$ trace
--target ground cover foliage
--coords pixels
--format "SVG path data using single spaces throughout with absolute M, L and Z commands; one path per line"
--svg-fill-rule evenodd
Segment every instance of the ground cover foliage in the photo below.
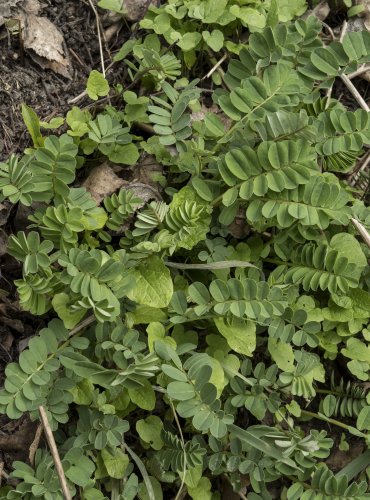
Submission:
M 50 317 L 49 324 L 33 337 L 17 362 L 7 365 L 5 385 L 0 394 L 0 412 L 15 420 L 28 411 L 35 420 L 40 406 L 45 408 L 56 439 L 71 494 L 86 500 L 183 498 L 186 494 L 195 500 L 220 499 L 221 479 L 229 483 L 242 499 L 272 499 L 277 483 L 280 499 L 368 498 L 367 453 L 336 474 L 324 463 L 338 444 L 334 428 L 342 432 L 340 447 L 346 450 L 350 436 L 370 444 L 370 402 L 366 387 L 370 375 L 369 320 L 370 297 L 369 250 L 350 223 L 353 218 L 370 228 L 370 211 L 343 179 L 370 143 L 369 114 L 363 110 L 349 111 L 335 98 L 323 97 L 338 75 L 352 73 L 361 64 L 370 60 L 370 32 L 349 32 L 341 40 L 324 45 L 320 37 L 322 25 L 316 18 L 290 20 L 304 9 L 278 11 L 276 2 L 271 2 L 270 11 L 247 19 L 244 7 L 229 6 L 227 22 L 218 22 L 222 13 L 212 8 L 213 2 L 184 2 L 151 8 L 142 22 L 143 37 L 127 41 L 115 59 L 129 66 L 133 82 L 141 80 L 147 90 L 144 95 L 120 86 L 111 89 L 101 73 L 92 71 L 86 89 L 92 100 L 115 92 L 122 95 L 123 106 L 107 105 L 99 114 L 75 107 L 67 114 L 65 134 L 45 134 L 36 115 L 25 105 L 22 111 L 34 146 L 0 164 L 0 199 L 36 208 L 29 217 L 29 229 L 10 236 L 7 252 L 22 264 L 22 276 L 15 282 L 21 306 L 35 315 Z M 142 154 L 153 155 L 164 171 L 155 178 L 162 198 L 144 201 L 126 187 L 105 198 L 99 207 L 88 191 L 76 182 L 80 170 L 93 157 L 123 165 L 134 166 Z M 64 498 L 50 452 L 39 448 L 33 466 L 16 461 L 12 475 L 20 483 L 2 488 L 3 498 Z M 214 72 L 213 106 L 204 110 L 204 91 L 201 80 L 189 77 L 200 53 L 220 51 L 229 32 L 240 21 L 250 26 L 251 34 L 245 43 L 224 45 L 234 53 L 225 74 Z M 152 133 L 147 138 L 137 135 L 137 122 Z M 114 8 L 114 2 L 102 2 L 102 7 Z M 233 2 L 224 1 L 222 12 Z M 63 120 L 51 124 L 58 129 Z

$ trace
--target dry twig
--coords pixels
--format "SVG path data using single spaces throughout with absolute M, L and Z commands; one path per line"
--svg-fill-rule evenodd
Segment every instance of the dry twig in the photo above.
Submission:
M 370 249 L 370 235 L 366 228 L 356 219 L 355 218 L 351 218 L 351 221 L 356 228 L 359 233 L 364 241 Z
M 347 88 L 356 100 L 361 108 L 368 112 L 370 111 L 369 107 L 356 88 L 351 81 L 350 77 L 349 76 L 342 74 L 340 77 Z M 339 39 L 340 42 L 342 42 L 346 33 L 348 24 L 347 21 L 344 21 L 341 31 Z
M 31 444 L 29 448 L 29 461 L 32 467 L 34 465 L 34 461 L 35 455 L 39 445 L 43 429 L 42 423 L 41 425 L 40 423 L 38 427 L 37 427 L 34 439 Z
M 100 25 L 100 20 L 99 15 L 95 6 L 92 0 L 88 0 L 89 3 L 94 13 L 96 18 L 96 22 L 98 38 L 99 47 L 101 60 L 102 72 L 102 73 L 105 78 L 106 70 L 105 72 L 104 55 L 103 50 L 102 37 Z
M 201 81 L 205 79 L 210 77 L 221 65 L 227 58 L 228 56 L 227 54 L 223 54 L 225 55 L 218 61 L 217 62 L 211 69 L 201 80 Z
M 348 76 L 344 74 L 340 76 L 343 82 L 356 100 L 361 108 L 368 112 L 370 111 L 370 109 L 366 102 L 356 88 L 351 81 Z
M 362 159 L 362 161 L 359 166 L 356 167 L 354 171 L 350 174 L 349 179 L 349 183 L 353 186 L 355 185 L 358 178 L 359 178 L 360 172 L 364 171 L 368 166 L 370 163 L 370 151 L 366 154 L 365 159 Z
M 367 65 L 363 64 L 362 66 L 355 71 L 347 75 L 349 79 L 353 79 L 354 78 L 362 75 L 370 71 L 370 65 Z
M 39 406 L 39 411 L 40 417 L 52 456 L 59 479 L 65 500 L 72 500 L 72 498 L 67 482 L 59 454 L 56 444 L 47 416 L 44 406 Z

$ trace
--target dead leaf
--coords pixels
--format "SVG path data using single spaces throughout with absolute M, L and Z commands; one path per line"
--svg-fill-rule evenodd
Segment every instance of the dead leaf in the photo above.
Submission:
M 21 320 L 7 317 L 2 317 L 1 322 L 2 320 L 2 323 L 8 326 L 14 330 L 19 333 L 24 333 L 24 326 Z
M 250 227 L 247 222 L 246 220 L 245 213 L 245 209 L 239 209 L 239 210 L 234 220 L 228 227 L 228 229 L 231 235 L 237 239 L 244 239 L 250 232 Z
M 311 14 L 321 21 L 323 21 L 329 16 L 330 12 L 330 7 L 328 2 L 324 1 L 323 1 L 318 4 L 318 5 L 314 7 Z
M 6 331 L 6 334 L 2 333 L 1 338 L 1 344 L 6 351 L 9 352 L 13 344 L 14 340 L 14 336 L 8 331 Z
M 6 233 L 1 228 L 0 231 L 0 256 L 5 255 L 6 253 L 7 244 L 7 240 L 8 238 Z
M 125 182 L 124 180 L 118 177 L 107 163 L 103 163 L 92 170 L 87 178 L 82 184 L 91 195 L 98 205 L 102 202 L 105 197 L 110 195 L 119 189 Z
M 125 12 L 125 18 L 130 21 L 138 21 L 142 19 L 145 15 L 147 10 L 151 3 L 155 4 L 155 0 L 123 0 L 122 5 Z
M 134 195 L 136 197 L 140 198 L 143 203 L 137 208 L 140 208 L 146 203 L 151 200 L 155 200 L 159 201 L 163 199 L 156 188 L 150 185 L 139 182 L 129 182 L 125 181 L 124 188 L 131 191 Z
M 10 422 L 2 427 L 3 434 L 0 434 L 0 447 L 1 451 L 27 451 L 33 439 L 35 431 L 37 426 L 37 422 L 31 422 L 30 418 L 27 413 L 25 416 L 18 420 Z
M 19 0 L 2 0 L 0 6 L 0 26 L 4 25 L 4 20 L 7 18 L 11 17 L 12 13 L 12 9 L 21 1 Z
M 69 70 L 70 62 L 69 57 L 64 50 L 64 37 L 60 30 L 46 17 L 39 16 L 41 5 L 39 0 L 0 0 L 0 27 L 7 19 L 10 20 L 20 21 L 23 29 L 23 40 L 24 48 L 35 62 L 45 69 L 51 69 L 56 72 L 67 78 L 71 78 Z
M 0 203 L 0 226 L 3 226 L 7 222 L 10 211 L 13 205 L 9 202 L 6 200 L 2 203 Z
M 135 166 L 134 171 L 135 181 L 140 182 L 144 184 L 148 184 L 154 187 L 158 187 L 158 183 L 155 179 L 155 176 L 163 174 L 163 166 L 160 164 L 158 162 L 153 155 L 147 155 Z
M 38 15 L 41 9 L 41 6 L 39 0 L 24 0 L 23 4 L 21 6 L 24 11 L 28 13 L 31 13 L 35 15 Z
M 213 104 L 209 107 L 208 107 L 204 105 L 201 106 L 201 110 L 200 111 L 192 112 L 190 116 L 191 118 L 191 122 L 203 121 L 207 113 L 212 113 L 217 115 L 223 125 L 224 125 L 225 131 L 228 131 L 231 126 L 232 122 L 233 121 L 224 114 L 225 113 L 219 112 L 219 108 L 214 104 Z
M 69 71 L 70 62 L 68 57 L 65 53 L 63 47 L 64 38 L 62 34 L 59 30 L 50 20 L 45 17 L 39 17 L 29 12 L 24 18 L 24 46 L 26 50 L 31 50 L 30 55 L 41 67 L 51 69 L 56 72 L 67 78 L 71 78 Z

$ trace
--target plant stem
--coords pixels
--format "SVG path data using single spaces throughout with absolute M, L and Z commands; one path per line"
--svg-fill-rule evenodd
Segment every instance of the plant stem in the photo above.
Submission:
M 350 432 L 350 426 L 344 423 L 334 419 L 320 415 L 316 413 L 305 410 L 301 410 L 301 414 L 305 416 L 311 417 L 331 424 L 346 430 L 346 431 Z M 363 438 L 367 436 L 363 433 L 361 433 Z M 358 431 L 359 433 L 360 435 L 360 431 Z

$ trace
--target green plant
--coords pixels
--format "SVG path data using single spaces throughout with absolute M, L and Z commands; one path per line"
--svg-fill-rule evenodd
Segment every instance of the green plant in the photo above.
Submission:
M 370 398 L 362 382 L 370 378 L 369 328 L 370 283 L 367 265 L 369 250 L 350 224 L 354 217 L 369 225 L 370 213 L 342 178 L 370 143 L 368 113 L 348 110 L 334 98 L 322 98 L 320 91 L 330 87 L 336 77 L 369 60 L 370 33 L 351 33 L 324 48 L 319 37 L 321 26 L 314 17 L 285 24 L 268 23 L 268 28 L 254 32 L 224 75 L 225 87 L 214 91 L 212 111 L 208 108 L 202 121 L 191 116 L 191 108 L 201 108 L 197 79 L 186 90 L 159 77 L 163 54 L 153 61 L 157 64 L 154 95 L 140 96 L 125 93 L 124 112 L 109 107 L 95 117 L 74 107 L 67 115 L 68 131 L 59 138 L 43 138 L 18 161 L 14 156 L 1 165 L 0 187 L 4 198 L 27 205 L 39 200 L 41 206 L 30 218 L 32 231 L 10 236 L 8 251 L 22 265 L 22 277 L 16 281 L 21 307 L 49 321 L 20 355 L 19 362 L 7 365 L 5 385 L 0 394 L 0 411 L 15 419 L 27 411 L 36 419 L 38 406 L 44 405 L 56 437 L 71 492 L 84 499 L 179 498 L 184 488 L 193 499 L 218 498 L 215 483 L 225 477 L 235 491 L 243 494 L 243 478 L 248 477 L 248 499 L 272 499 L 271 484 L 278 481 L 281 498 L 370 498 L 366 480 L 367 456 L 335 475 L 323 462 L 332 453 L 337 429 L 370 445 Z M 86 190 L 76 186 L 76 168 L 92 159 L 107 158 L 116 162 L 134 164 L 142 151 L 153 154 L 166 171 L 162 201 L 140 200 L 129 187 L 107 197 L 99 208 Z M 39 451 L 33 467 L 17 462 L 13 474 L 22 481 L 7 493 L 7 498 L 61 497 L 49 453 Z M 142 26 L 160 25 L 157 16 L 200 20 L 208 25 L 217 24 L 216 12 L 201 10 L 211 3 L 179 2 L 152 9 Z M 153 124 L 153 135 L 145 141 L 133 135 L 130 127 L 139 119 Z M 200 35 L 197 22 L 179 40 L 179 47 Z M 221 2 L 228 13 L 255 8 Z M 265 17 L 264 4 L 255 2 L 261 19 Z M 163 34 L 171 37 L 172 20 Z

